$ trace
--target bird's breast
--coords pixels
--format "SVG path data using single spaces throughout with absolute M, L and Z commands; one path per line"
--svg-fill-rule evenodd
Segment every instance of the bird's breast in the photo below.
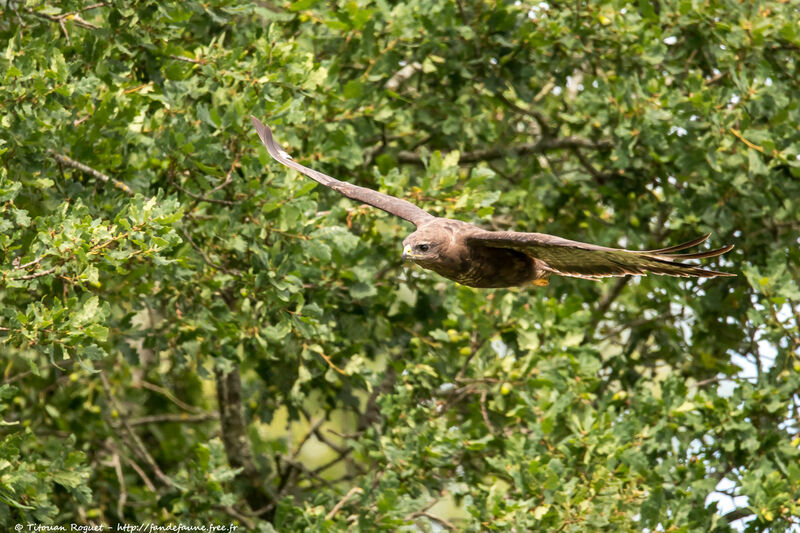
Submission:
M 464 285 L 476 288 L 496 288 L 517 286 L 525 284 L 536 278 L 537 274 L 533 260 L 523 253 L 509 249 L 481 247 L 472 247 L 468 258 L 464 263 L 464 268 L 454 280 Z

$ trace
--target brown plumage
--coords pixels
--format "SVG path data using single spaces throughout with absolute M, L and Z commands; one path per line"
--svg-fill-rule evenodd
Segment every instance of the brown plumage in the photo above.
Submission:
M 252 116 L 252 121 L 263 143 L 272 157 L 280 163 L 296 170 L 351 199 L 371 205 L 412 223 L 418 228 L 404 240 L 403 258 L 464 285 L 479 288 L 511 287 L 530 283 L 545 285 L 550 274 L 597 280 L 602 277 L 653 274 L 686 277 L 736 276 L 734 274 L 709 270 L 681 263 L 681 260 L 714 257 L 729 251 L 733 245 L 699 253 L 674 253 L 704 242 L 709 234 L 681 244 L 656 250 L 638 251 L 604 247 L 565 239 L 547 234 L 498 231 L 487 231 L 466 222 L 436 217 L 407 201 L 366 188 L 343 182 L 293 161 L 275 141 L 269 128 Z

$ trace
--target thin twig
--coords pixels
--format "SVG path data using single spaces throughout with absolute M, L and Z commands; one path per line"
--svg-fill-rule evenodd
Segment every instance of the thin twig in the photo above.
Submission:
M 39 12 L 29 8 L 25 8 L 25 11 L 33 15 L 59 24 L 64 32 L 69 43 L 69 38 L 66 33 L 66 29 L 64 25 L 64 20 L 70 20 L 74 22 L 78 25 L 87 29 L 96 30 L 100 29 L 99 27 L 86 21 L 79 16 L 78 13 L 91 9 L 104 6 L 104 3 L 100 3 L 91 5 L 78 11 L 65 13 L 55 16 Z
M 158 491 L 154 484 L 149 478 L 142 468 L 134 461 L 132 459 L 121 453 L 113 445 L 106 444 L 108 448 L 112 450 L 115 453 L 119 454 L 122 459 L 137 473 L 147 489 L 154 493 Z
M 577 147 L 573 147 L 572 151 L 579 161 L 582 167 L 589 172 L 598 184 L 602 185 L 610 178 L 614 176 L 612 173 L 602 173 L 595 169 L 594 167 L 582 151 Z
M 241 378 L 238 367 L 234 366 L 231 371 L 226 373 L 220 367 L 214 370 L 216 381 L 218 407 L 220 416 L 221 435 L 228 463 L 232 469 L 240 469 L 236 476 L 243 484 L 244 497 L 251 509 L 258 509 L 270 504 L 277 503 L 278 499 L 264 482 L 264 476 L 255 463 L 243 411 L 241 383 Z M 270 509 L 268 516 L 273 513 Z
M 237 205 L 237 203 L 233 201 L 209 198 L 205 195 L 200 195 L 191 192 L 182 187 L 178 183 L 173 182 L 176 188 L 180 191 L 194 199 L 200 201 L 230 206 Z
M 27 371 L 24 371 L 19 373 L 4 380 L 3 383 L 5 385 L 13 383 L 19 380 L 23 379 L 34 372 L 31 370 Z M 13 331 L 9 328 L 0 327 L 0 331 Z
M 409 520 L 420 517 L 424 517 L 439 524 L 446 529 L 450 531 L 454 531 L 457 529 L 455 525 L 450 522 L 427 511 L 418 511 L 409 515 L 407 518 Z
M 710 85 L 714 84 L 719 81 L 723 78 L 729 74 L 726 72 L 721 72 L 711 77 L 704 81 L 705 85 Z
M 355 439 L 360 437 L 362 433 L 361 432 L 351 433 L 342 433 L 330 428 L 326 428 L 328 432 L 340 438 L 345 439 Z
M 128 435 L 131 441 L 129 445 L 134 453 L 146 462 L 158 479 L 166 485 L 171 487 L 182 488 L 167 476 L 162 471 L 154 459 L 149 453 L 139 437 L 133 430 L 127 420 L 127 414 L 114 396 L 107 378 L 103 371 L 100 375 L 102 386 L 109 400 L 118 414 L 118 420 L 121 426 Z
M 226 200 L 221 200 L 210 198 L 211 195 L 232 183 L 232 175 L 236 167 L 239 166 L 239 161 L 241 156 L 241 152 L 237 150 L 233 161 L 229 170 L 226 174 L 225 178 L 221 183 L 202 195 L 195 194 L 183 188 L 176 182 L 172 180 L 177 189 L 196 200 L 195 204 L 202 201 L 206 202 L 232 206 L 237 204 L 237 202 Z
M 237 510 L 232 506 L 219 506 L 215 507 L 223 511 L 239 521 L 249 530 L 255 530 L 255 522 Z
M 116 179 L 110 177 L 84 164 L 70 158 L 53 150 L 48 149 L 48 152 L 60 163 L 86 173 L 106 183 L 111 183 L 116 187 L 132 197 L 135 193 L 126 184 Z
M 175 55 L 173 54 L 169 54 L 168 57 L 175 60 L 186 62 L 194 64 L 200 64 L 202 65 L 208 62 L 204 59 L 194 59 L 182 56 Z
M 326 520 L 331 520 L 336 514 L 347 502 L 353 495 L 358 494 L 363 494 L 364 490 L 357 486 L 351 488 L 347 493 L 331 510 L 325 517 Z
M 323 472 L 338 463 L 347 459 L 352 449 L 350 448 L 339 454 L 335 457 L 327 462 L 317 467 L 313 470 L 304 470 L 309 474 L 314 476 L 318 476 Z M 325 480 L 326 483 L 331 483 L 327 480 Z
M 331 482 L 327 480 L 320 476 L 318 472 L 319 468 L 311 470 L 305 466 L 302 462 L 296 461 L 285 456 L 281 455 L 280 460 L 290 465 L 295 469 L 304 473 L 307 475 L 312 477 L 326 486 L 332 488 L 333 486 Z
M 39 263 L 44 257 L 45 256 L 41 256 L 27 263 L 20 265 L 15 266 L 15 269 L 25 269 L 31 266 L 33 266 Z M 19 258 L 18 258 L 14 260 L 18 263 Z
M 324 423 L 325 419 L 326 418 L 322 417 L 312 424 L 310 429 L 305 434 L 295 448 L 291 455 L 292 459 L 296 458 L 305 444 L 310 438 L 313 435 L 318 431 L 320 426 Z M 308 419 L 310 423 L 312 419 Z
M 486 338 L 479 340 L 477 330 L 472 335 L 470 345 L 471 343 L 471 351 L 470 355 L 466 358 L 459 371 L 453 380 L 457 381 L 461 380 L 469 365 L 471 361 L 482 347 L 485 342 L 486 342 Z
M 562 531 L 569 525 L 580 522 L 580 519 L 570 518 L 565 520 L 562 524 L 554 533 L 559 533 Z
M 206 413 L 202 413 L 202 409 L 199 408 L 186 403 L 177 398 L 170 390 L 164 387 L 142 380 L 140 383 L 142 387 L 163 395 L 182 409 L 197 413 L 208 414 Z
M 599 341 L 604 341 L 628 329 L 632 329 L 637 328 L 646 324 L 658 321 L 666 321 L 678 318 L 676 315 L 668 314 L 660 315 L 654 318 L 642 318 L 630 321 L 624 325 L 610 330 L 607 330 L 603 336 L 597 339 Z
M 751 142 L 744 137 L 739 131 L 733 128 L 729 128 L 729 131 L 740 140 L 749 147 L 755 149 L 761 153 L 765 153 L 764 148 Z
M 325 354 L 321 350 L 317 352 L 326 362 L 327 362 L 330 367 L 339 373 L 343 375 L 348 375 L 346 372 L 337 366 L 331 361 L 330 357 Z
M 363 475 L 363 473 L 352 473 L 343 475 L 334 479 L 327 481 L 334 486 L 340 483 L 348 481 L 352 481 L 358 477 Z M 306 484 L 303 485 L 303 490 L 307 493 L 312 493 L 318 490 L 323 489 L 326 485 L 321 484 L 317 483 L 313 483 L 309 482 L 306 486 Z
M 123 512 L 125 504 L 127 500 L 127 491 L 121 466 L 120 457 L 118 453 L 113 453 L 111 464 L 114 467 L 120 488 L 120 493 L 117 502 L 117 514 L 121 519 L 124 515 Z
M 28 280 L 45 276 L 54 273 L 56 267 L 54 267 L 47 270 L 34 273 L 16 278 L 10 278 L 13 280 Z
M 396 91 L 409 79 L 417 72 L 422 70 L 422 65 L 418 62 L 412 62 L 402 67 L 387 80 L 384 86 L 387 90 Z
M 542 87 L 538 93 L 534 97 L 532 101 L 535 104 L 542 100 L 548 93 L 550 93 L 555 86 L 555 78 L 551 77 Z
M 485 389 L 481 392 L 480 403 L 481 412 L 483 419 L 490 433 L 495 434 L 495 430 L 489 419 L 488 413 L 486 405 L 487 394 L 487 390 Z
M 232 174 L 239 163 L 241 152 L 237 151 L 233 161 L 229 170 L 226 175 L 225 180 L 220 184 L 210 190 L 208 194 L 212 194 L 220 190 L 231 183 L 232 183 Z
M 714 377 L 699 381 L 696 384 L 697 387 L 702 387 L 709 384 L 717 382 L 719 382 L 722 378 L 718 376 Z
M 130 419 L 129 424 L 133 426 L 154 423 L 195 423 L 218 420 L 219 416 L 215 413 L 210 413 L 190 414 L 180 413 L 178 414 L 164 414 L 139 417 Z
M 222 266 L 217 264 L 211 260 L 209 256 L 197 245 L 191 237 L 186 227 L 185 223 L 182 223 L 182 227 L 183 233 L 187 240 L 190 244 L 201 256 L 205 263 L 215 269 L 238 277 L 241 274 L 235 270 L 230 270 Z
M 595 141 L 571 136 L 557 139 L 544 138 L 535 143 L 529 143 L 507 147 L 499 147 L 472 151 L 461 154 L 459 158 L 459 163 L 466 164 L 492 160 L 510 156 L 519 156 L 543 153 L 548 151 L 580 147 L 585 148 L 599 150 L 610 148 L 613 144 L 607 140 Z M 408 151 L 401 151 L 396 155 L 399 163 L 423 165 L 424 161 L 421 155 Z
M 66 17 L 67 20 L 71 20 L 76 24 L 86 29 L 96 30 L 100 29 L 100 27 L 86 21 L 76 14 L 71 15 L 73 16 Z
M 595 329 L 611 305 L 619 296 L 622 292 L 625 286 L 632 278 L 631 276 L 619 277 L 611 290 L 604 294 L 598 302 L 597 306 L 591 317 L 589 326 L 585 335 L 582 343 L 586 343 L 590 341 L 594 334 Z
M 534 119 L 541 131 L 542 137 L 549 137 L 551 134 L 551 129 L 547 123 L 547 121 L 543 114 L 537 111 L 529 109 L 525 109 L 512 102 L 501 93 L 497 93 L 495 96 L 504 104 L 515 112 L 526 115 Z
M 106 6 L 106 2 L 97 2 L 99 3 L 92 4 L 88 6 L 86 6 L 78 10 L 77 12 L 83 12 Z
M 71 46 L 71 40 L 67 29 L 63 19 L 59 19 L 57 23 L 58 23 L 59 27 L 63 33 L 67 42 L 67 46 Z
M 618 278 L 615 284 L 610 291 L 605 294 L 599 301 L 595 312 L 602 317 L 611 305 L 620 294 L 625 286 L 632 278 L 631 276 L 627 276 Z

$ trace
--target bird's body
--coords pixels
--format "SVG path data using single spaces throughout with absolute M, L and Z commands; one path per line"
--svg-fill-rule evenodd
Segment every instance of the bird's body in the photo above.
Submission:
M 674 253 L 706 241 L 709 234 L 675 246 L 649 251 L 636 251 L 605 247 L 565 239 L 548 234 L 499 231 L 488 231 L 463 221 L 435 217 L 410 202 L 369 189 L 338 180 L 293 161 L 275 142 L 269 129 L 252 116 L 253 124 L 270 155 L 280 163 L 296 170 L 349 198 L 371 205 L 413 223 L 418 228 L 404 240 L 403 258 L 461 284 L 477 288 L 497 288 L 529 284 L 546 285 L 548 276 L 553 274 L 594 280 L 611 276 L 640 275 L 648 273 L 684 277 L 710 277 L 735 275 L 682 264 L 680 260 L 713 257 L 729 251 L 733 246 L 695 253 Z
M 485 230 L 463 221 L 441 218 L 435 218 L 421 226 L 404 240 L 404 258 L 413 261 L 422 267 L 432 270 L 445 277 L 464 285 L 476 288 L 496 288 L 523 285 L 536 279 L 541 279 L 547 274 L 536 267 L 534 258 L 513 249 L 493 248 L 479 245 L 466 247 L 465 242 L 472 236 L 478 235 Z M 437 249 L 431 244 L 427 256 L 414 252 L 415 243 L 432 243 L 439 242 Z

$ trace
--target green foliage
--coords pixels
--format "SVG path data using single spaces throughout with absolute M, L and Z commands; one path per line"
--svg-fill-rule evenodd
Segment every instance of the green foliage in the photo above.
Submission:
M 800 512 L 800 254 L 797 237 L 800 226 L 800 28 L 792 2 L 570 2 L 565 4 L 356 0 L 336 2 L 41 2 L 4 2 L 0 20 L 0 335 L 5 365 L 0 397 L 0 523 L 240 524 L 254 530 L 422 529 L 572 531 L 783 531 L 797 526 Z M 553 280 L 550 287 L 476 292 L 402 265 L 398 253 L 409 224 L 343 198 L 272 162 L 250 127 L 249 114 L 264 119 L 294 158 L 332 175 L 408 199 L 435 213 L 500 229 L 543 231 L 604 245 L 651 249 L 713 231 L 712 245 L 736 244 L 715 266 L 741 275 L 731 279 Z

